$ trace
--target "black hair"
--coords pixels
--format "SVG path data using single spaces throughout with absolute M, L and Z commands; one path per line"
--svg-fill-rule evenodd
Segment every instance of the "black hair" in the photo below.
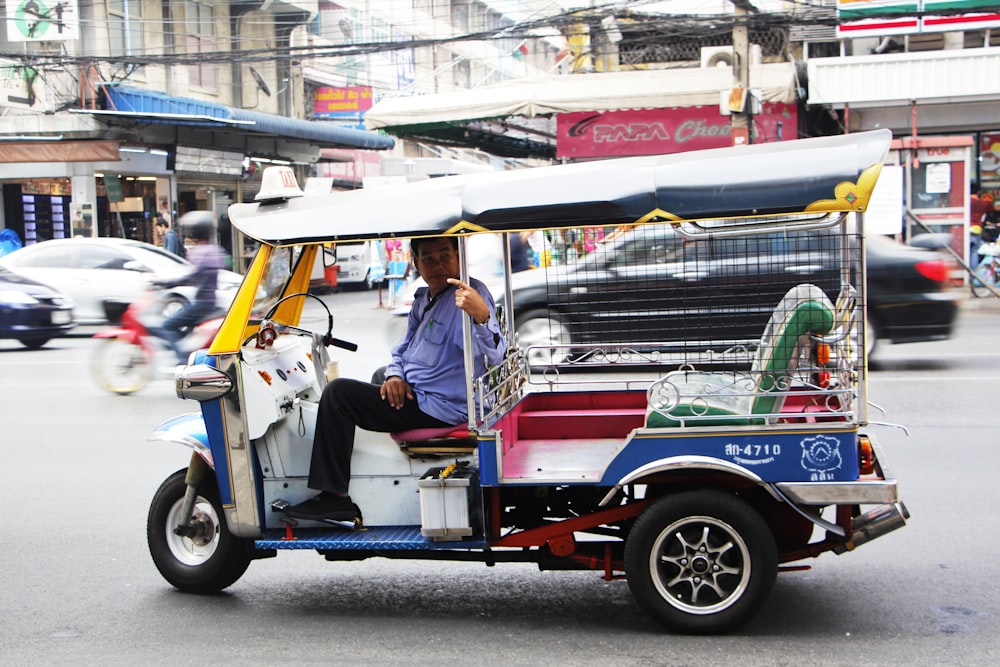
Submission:
M 424 237 L 411 239 L 410 244 L 411 257 L 415 261 L 419 253 L 419 247 L 423 242 L 432 240 L 445 239 L 449 240 L 454 250 L 458 251 L 458 238 L 455 236 L 441 236 L 437 237 Z

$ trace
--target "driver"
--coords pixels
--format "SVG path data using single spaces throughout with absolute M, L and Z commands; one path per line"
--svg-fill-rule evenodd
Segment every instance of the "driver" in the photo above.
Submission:
M 187 356 L 178 343 L 197 324 L 208 319 L 218 310 L 216 293 L 219 270 L 225 265 L 225 251 L 216 242 L 216 225 L 214 215 L 211 211 L 191 211 L 181 216 L 178 223 L 185 237 L 193 240 L 194 244 L 187 252 L 187 256 L 193 264 L 192 270 L 176 279 L 160 279 L 152 281 L 153 285 L 164 288 L 186 285 L 196 286 L 195 301 L 168 318 L 158 327 L 149 328 L 150 333 L 167 341 L 174 351 L 180 364 L 185 363 Z
M 476 377 L 483 374 L 487 365 L 499 364 L 507 350 L 495 316 L 495 303 L 486 286 L 478 280 L 471 278 L 468 285 L 459 280 L 459 258 L 456 237 L 434 237 L 411 240 L 414 266 L 429 287 L 418 289 L 409 314 L 406 334 L 392 351 L 392 361 L 386 368 L 384 381 L 380 385 L 344 378 L 334 380 L 326 386 L 320 400 L 314 439 L 308 486 L 320 492 L 317 496 L 287 509 L 287 516 L 309 520 L 351 520 L 360 512 L 347 495 L 356 426 L 372 431 L 391 432 L 465 424 L 468 420 L 463 345 L 462 318 L 471 317 Z

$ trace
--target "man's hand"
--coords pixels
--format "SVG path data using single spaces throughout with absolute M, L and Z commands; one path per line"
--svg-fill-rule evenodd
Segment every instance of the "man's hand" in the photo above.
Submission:
M 403 407 L 405 400 L 414 398 L 410 385 L 403 378 L 396 376 L 391 376 L 384 381 L 380 388 L 380 395 L 383 400 L 388 401 L 389 405 L 398 410 Z
M 488 321 L 490 316 L 489 309 L 485 301 L 478 291 L 455 278 L 449 278 L 447 282 L 456 287 L 456 305 L 472 317 L 474 322 L 478 324 L 483 324 Z

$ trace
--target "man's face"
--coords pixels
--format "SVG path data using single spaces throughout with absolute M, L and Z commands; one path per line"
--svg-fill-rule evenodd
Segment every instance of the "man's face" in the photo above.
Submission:
M 418 252 L 415 258 L 415 265 L 420 275 L 428 285 L 432 295 L 448 287 L 447 278 L 459 278 L 460 267 L 458 254 L 449 239 L 439 238 L 423 240 L 418 246 Z

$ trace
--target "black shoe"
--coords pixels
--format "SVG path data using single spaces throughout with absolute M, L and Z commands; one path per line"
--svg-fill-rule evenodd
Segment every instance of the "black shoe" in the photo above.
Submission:
M 307 520 L 320 521 L 352 521 L 361 514 L 359 510 L 349 497 L 324 492 L 314 497 L 285 510 L 285 514 L 291 517 Z

